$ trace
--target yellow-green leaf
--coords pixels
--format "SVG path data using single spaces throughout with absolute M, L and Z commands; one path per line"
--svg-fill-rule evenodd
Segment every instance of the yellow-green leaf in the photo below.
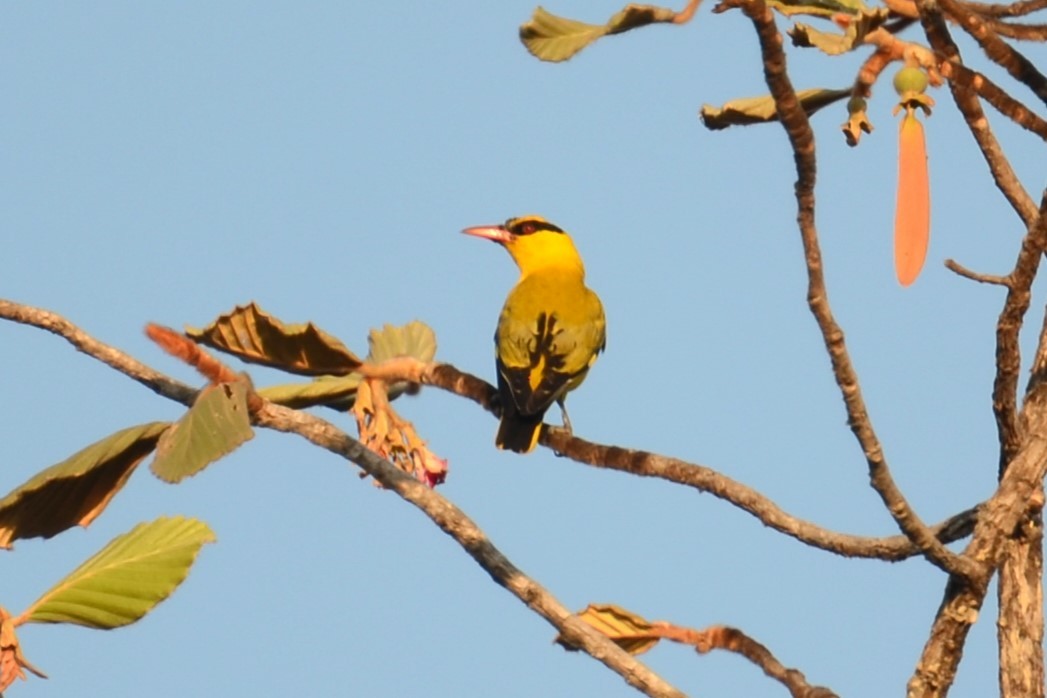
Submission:
M 719 130 L 735 125 L 748 125 L 773 121 L 777 120 L 776 106 L 773 97 L 766 95 L 760 97 L 746 98 L 733 100 L 718 108 L 708 105 L 703 106 L 700 113 L 704 125 L 711 130 Z M 838 89 L 815 88 L 799 91 L 797 95 L 805 112 L 810 115 L 827 105 L 850 96 L 851 89 Z
M 436 340 L 434 331 L 426 324 L 416 320 L 399 327 L 387 324 L 380 329 L 371 329 L 368 339 L 369 349 L 368 362 L 379 362 L 402 356 L 409 356 L 427 362 L 432 361 L 436 351 Z M 389 399 L 395 399 L 408 389 L 408 383 L 398 382 L 388 386 L 387 391 Z
M 410 356 L 426 362 L 431 361 L 436 353 L 436 340 L 434 331 L 426 324 L 416 320 L 401 326 L 385 325 L 380 329 L 371 329 L 368 340 L 369 346 L 368 361 L 378 362 L 402 356 Z
M 246 404 L 247 385 L 239 381 L 234 383 L 223 383 L 209 386 L 201 391 L 193 405 L 182 418 L 161 436 L 151 470 L 159 478 L 168 482 L 178 482 L 197 473 L 209 464 L 230 453 L 253 436 Z
M 850 18 L 850 22 L 843 34 L 823 32 L 805 24 L 798 23 L 788 31 L 794 45 L 802 47 L 816 47 L 829 55 L 838 55 L 863 46 L 865 37 L 872 31 L 880 27 L 888 18 L 889 12 L 885 7 L 871 10 L 865 10 Z
M 579 613 L 578 617 L 613 641 L 624 650 L 633 655 L 637 655 L 649 651 L 661 638 L 654 632 L 650 623 L 640 616 L 613 604 L 590 604 L 586 609 Z
M 531 54 L 543 61 L 558 62 L 566 61 L 587 46 L 603 36 L 620 33 L 645 25 L 674 21 L 677 13 L 671 9 L 632 4 L 617 13 L 604 25 L 593 25 L 561 17 L 548 12 L 540 6 L 536 8 L 530 20 L 521 26 L 519 32 L 520 40 Z
M 230 313 L 220 316 L 215 322 L 203 329 L 186 328 L 187 335 L 198 342 L 233 355 L 244 361 L 269 366 L 300 375 L 347 375 L 360 366 L 360 360 L 337 339 L 318 328 L 313 323 L 286 325 L 260 309 L 255 302 L 243 306 L 238 306 Z
M 140 524 L 130 531 L 114 539 L 104 548 L 48 591 L 23 614 L 27 622 L 70 623 L 98 629 L 110 629 L 134 623 L 172 593 L 186 577 L 201 547 L 215 540 L 214 534 L 206 524 L 194 519 L 177 516 L 159 518 L 151 522 Z
M 37 537 L 49 538 L 75 525 L 87 526 L 100 514 L 123 485 L 140 461 L 153 450 L 160 436 L 170 425 L 164 422 L 152 422 L 119 431 L 85 448 L 64 461 L 42 471 L 0 500 L 0 547 L 9 548 L 13 540 Z
M 321 405 L 339 405 L 347 409 L 352 403 L 361 379 L 360 374 L 353 373 L 347 376 L 331 377 L 320 377 L 308 383 L 284 384 L 262 388 L 255 391 L 261 396 L 273 402 L 296 409 L 301 409 Z

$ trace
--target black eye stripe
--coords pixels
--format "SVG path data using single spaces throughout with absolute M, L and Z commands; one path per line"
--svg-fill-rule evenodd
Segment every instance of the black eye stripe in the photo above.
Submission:
M 531 219 L 509 219 L 505 224 L 506 229 L 514 235 L 526 235 L 542 231 L 561 233 L 565 232 L 562 229 L 555 225 L 546 221 Z

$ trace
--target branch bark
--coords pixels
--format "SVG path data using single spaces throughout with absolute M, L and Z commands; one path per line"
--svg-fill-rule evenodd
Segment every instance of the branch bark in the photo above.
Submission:
M 916 0 L 922 26 L 931 46 L 944 59 L 938 67 L 942 75 L 949 79 L 949 87 L 955 103 L 962 115 L 988 166 L 995 184 L 1028 228 L 1033 227 L 1038 215 L 1036 204 L 1022 185 L 993 134 L 974 88 L 976 83 L 984 88 L 988 79 L 968 80 L 971 72 L 963 66 L 959 51 L 951 36 L 940 9 L 934 0 Z M 1009 115 L 1016 120 L 1029 111 L 1022 106 L 1023 111 L 1011 108 Z
M 779 120 L 786 132 L 793 151 L 797 174 L 795 193 L 798 209 L 797 220 L 801 235 L 808 274 L 808 304 L 822 334 L 847 411 L 849 425 L 865 455 L 872 485 L 899 527 L 932 563 L 951 574 L 972 576 L 978 573 L 970 561 L 952 553 L 937 539 L 929 527 L 919 518 L 894 481 L 862 396 L 858 378 L 847 349 L 843 332 L 834 317 L 829 304 L 815 219 L 815 195 L 816 165 L 814 135 L 787 73 L 782 34 L 777 29 L 772 13 L 763 0 L 724 0 L 716 10 L 738 6 L 754 24 L 760 42 L 766 82 L 775 101 Z

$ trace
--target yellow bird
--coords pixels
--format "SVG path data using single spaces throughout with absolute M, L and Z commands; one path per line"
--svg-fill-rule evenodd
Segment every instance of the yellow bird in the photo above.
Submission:
M 554 401 L 560 405 L 566 430 L 571 428 L 564 404 L 566 393 L 579 386 L 605 345 L 605 316 L 599 297 L 585 285 L 583 263 L 570 237 L 560 228 L 539 216 L 529 215 L 506 220 L 505 224 L 466 228 L 463 233 L 492 240 L 504 246 L 520 269 L 520 278 L 509 294 L 500 315 L 495 335 L 497 379 L 503 414 L 495 441 L 498 447 L 520 453 L 531 452 L 537 443 L 544 414 Z

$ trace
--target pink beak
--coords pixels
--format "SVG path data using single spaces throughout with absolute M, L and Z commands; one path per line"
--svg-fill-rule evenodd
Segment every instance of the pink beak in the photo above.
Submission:
M 503 244 L 513 240 L 512 234 L 501 225 L 487 225 L 483 226 L 470 227 L 462 230 L 462 233 L 491 240 Z

